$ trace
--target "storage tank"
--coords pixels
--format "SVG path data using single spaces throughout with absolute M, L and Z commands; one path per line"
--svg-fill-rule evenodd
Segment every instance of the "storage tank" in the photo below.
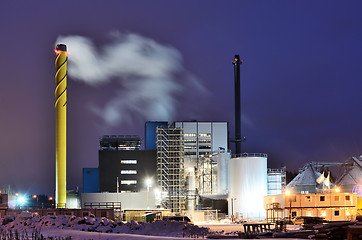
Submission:
M 266 211 L 264 208 L 264 197 L 267 196 L 267 155 L 262 153 L 246 153 L 229 160 L 229 191 L 228 204 L 229 216 L 233 216 L 239 218 L 254 220 L 262 220 L 266 218 Z
M 228 163 L 231 157 L 230 152 L 226 151 L 225 149 L 219 148 L 219 150 L 215 153 L 214 157 L 214 161 L 217 163 L 217 194 L 222 195 L 227 194 L 228 192 Z

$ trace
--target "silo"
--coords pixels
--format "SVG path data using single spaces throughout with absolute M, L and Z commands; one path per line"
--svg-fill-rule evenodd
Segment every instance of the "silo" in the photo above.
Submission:
M 230 159 L 229 164 L 229 201 L 228 206 L 229 212 L 229 216 L 233 216 L 237 218 L 256 220 L 261 220 L 266 218 L 266 212 L 264 208 L 264 196 L 267 196 L 267 154 L 251 153 L 249 154 L 245 153 L 237 157 Z
M 217 164 L 217 194 L 222 195 L 227 194 L 228 190 L 228 164 L 231 157 L 230 152 L 226 151 L 223 149 L 219 149 L 215 155 L 214 156 L 214 160 Z

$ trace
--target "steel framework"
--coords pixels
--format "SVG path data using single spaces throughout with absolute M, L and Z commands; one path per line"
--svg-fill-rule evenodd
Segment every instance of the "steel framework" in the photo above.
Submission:
M 175 213 L 181 213 L 185 211 L 185 205 L 186 197 L 185 184 L 184 161 L 184 153 L 183 130 L 182 128 L 157 128 L 157 176 L 158 184 L 161 189 L 162 195 L 161 204 L 163 208 L 168 209 Z

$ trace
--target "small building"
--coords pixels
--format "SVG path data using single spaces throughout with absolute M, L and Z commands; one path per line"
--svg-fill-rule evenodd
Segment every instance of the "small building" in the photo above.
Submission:
M 357 193 L 347 193 L 337 192 L 329 189 L 324 192 L 303 194 L 297 193 L 293 193 L 288 196 L 284 194 L 266 196 L 264 199 L 264 206 L 267 216 L 266 218 L 268 222 L 273 222 L 289 216 L 292 217 L 306 216 L 315 217 L 321 217 L 328 221 L 349 221 L 355 219 L 357 212 Z
M 136 192 L 145 188 L 146 186 L 145 180 L 156 175 L 156 150 L 140 150 L 141 138 L 137 136 L 121 135 L 113 135 L 109 136 L 105 136 L 100 140 L 99 161 L 99 192 Z

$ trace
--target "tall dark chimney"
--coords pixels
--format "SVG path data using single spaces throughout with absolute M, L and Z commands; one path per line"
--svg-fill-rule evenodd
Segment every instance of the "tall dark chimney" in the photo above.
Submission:
M 240 66 L 242 62 L 240 59 L 239 55 L 235 55 L 233 63 L 234 67 L 234 81 L 235 101 L 235 138 L 236 150 L 236 154 L 240 154 L 241 152 L 241 144 L 242 140 L 241 133 L 241 107 L 240 86 Z

